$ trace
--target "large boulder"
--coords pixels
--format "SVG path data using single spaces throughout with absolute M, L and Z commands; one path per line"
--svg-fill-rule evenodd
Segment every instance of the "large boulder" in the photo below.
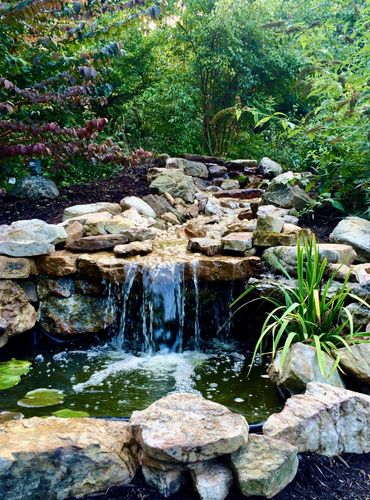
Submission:
M 267 157 L 263 157 L 265 158 L 262 158 L 259 165 L 257 169 L 257 173 L 268 179 L 273 179 L 273 178 L 278 176 L 278 175 L 282 174 L 283 170 L 280 164 L 274 161 Z
M 321 372 L 318 361 L 316 348 L 302 343 L 295 343 L 290 348 L 283 365 L 281 365 L 281 352 L 280 350 L 273 362 L 270 366 L 268 372 L 271 379 L 281 388 L 286 392 L 293 394 L 301 393 L 305 391 L 307 383 L 314 382 L 330 384 L 339 387 L 345 387 L 337 370 L 334 370 L 330 377 L 325 376 Z M 333 359 L 323 352 L 323 356 L 326 362 L 326 373 L 329 374 L 332 370 L 334 363 Z
M 10 194 L 12 196 L 16 198 L 25 199 L 36 199 L 45 198 L 54 199 L 59 196 L 59 192 L 57 187 L 55 183 L 50 179 L 43 176 L 39 175 L 37 176 L 28 176 L 21 179 L 16 183 Z
M 232 412 L 224 406 L 189 393 L 173 393 L 151 404 L 146 410 L 133 412 L 130 421 L 136 439 L 144 453 L 156 459 L 173 462 L 188 463 L 211 459 L 220 456 L 231 453 L 247 442 L 248 436 L 248 424 L 243 416 Z
M 129 483 L 133 478 L 137 469 L 136 449 L 128 423 L 93 419 L 74 418 L 70 419 L 50 417 L 45 419 L 36 417 L 24 420 L 13 420 L 0 425 L 0 490 L 4 499 L 11 500 L 30 500 L 40 498 L 61 500 L 73 497 L 83 497 L 88 494 L 107 491 L 111 487 Z
M 271 498 L 287 486 L 294 478 L 297 472 L 298 467 L 297 448 L 286 442 L 270 438 L 262 435 L 252 434 L 249 438 L 247 445 L 242 447 L 231 455 L 231 462 L 238 484 L 243 495 L 248 496 L 260 496 Z
M 264 252 L 262 258 L 269 266 L 275 269 L 279 269 L 277 262 L 285 268 L 288 272 L 293 274 L 296 273 L 297 253 L 297 246 L 277 246 L 275 247 L 267 248 Z M 356 258 L 356 253 L 351 246 L 339 244 L 319 244 L 318 249 L 321 261 L 325 258 L 327 259 L 328 263 L 336 263 L 348 265 L 352 264 Z
M 370 344 L 357 344 L 351 346 L 350 350 L 344 347 L 345 348 L 338 349 L 337 353 L 340 358 L 340 365 L 346 373 L 348 373 L 361 382 L 370 385 Z
M 97 202 L 99 203 L 85 204 L 72 206 L 65 209 L 63 215 L 63 221 L 73 218 L 83 216 L 87 214 L 106 212 L 115 215 L 121 213 L 122 209 L 118 203 L 104 202 Z
M 348 217 L 340 221 L 338 224 L 330 235 L 330 240 L 337 243 L 342 243 L 352 245 L 356 250 L 359 260 L 367 263 L 370 259 L 370 221 L 359 217 Z
M 182 170 L 171 170 L 169 169 L 157 176 L 150 184 L 150 189 L 152 193 L 161 195 L 167 192 L 171 194 L 175 198 L 181 198 L 186 202 L 193 203 L 195 194 L 197 190 L 192 177 L 187 175 Z
M 263 433 L 267 436 L 285 441 L 297 447 L 300 452 L 313 452 L 324 455 L 331 456 L 338 455 L 342 453 L 370 453 L 370 396 L 325 384 L 309 383 L 305 393 L 293 396 L 288 399 L 283 410 L 279 413 L 271 415 L 264 424 Z
M 279 175 L 271 181 L 262 198 L 264 203 L 276 205 L 282 208 L 294 208 L 298 210 L 302 210 L 313 203 L 312 198 L 298 185 L 299 177 L 292 172 L 286 172 Z
M 7 325 L 6 333 L 8 337 L 19 334 L 29 330 L 35 325 L 37 317 L 36 310 L 28 301 L 24 291 L 18 284 L 13 281 L 7 280 L 0 280 L 0 317 Z

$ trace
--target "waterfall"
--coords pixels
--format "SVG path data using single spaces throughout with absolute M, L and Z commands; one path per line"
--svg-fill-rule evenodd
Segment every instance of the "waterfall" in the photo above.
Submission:
M 112 345 L 118 349 L 122 349 L 124 345 L 125 339 L 126 320 L 127 314 L 127 305 L 131 290 L 137 274 L 138 268 L 137 264 L 133 263 L 128 263 L 125 268 L 125 279 L 122 285 L 121 290 L 121 296 L 120 300 L 121 306 L 121 316 L 119 325 L 119 329 L 117 334 L 112 341 Z
M 195 349 L 199 349 L 200 345 L 200 305 L 199 284 L 198 275 L 199 261 L 196 260 L 191 262 L 192 273 L 193 277 L 193 281 L 195 296 L 195 308 L 194 331 L 194 345 Z

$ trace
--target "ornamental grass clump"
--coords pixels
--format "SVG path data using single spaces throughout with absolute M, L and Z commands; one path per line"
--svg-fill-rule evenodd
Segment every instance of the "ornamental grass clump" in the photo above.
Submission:
M 350 299 L 368 308 L 368 304 L 358 296 L 352 293 L 348 284 L 350 272 L 346 277 L 343 283 L 338 290 L 330 290 L 338 271 L 331 273 L 328 278 L 327 259 L 321 260 L 315 237 L 297 242 L 297 281 L 294 280 L 277 260 L 276 264 L 292 284 L 274 283 L 281 293 L 279 298 L 275 296 L 265 296 L 261 298 L 273 304 L 273 309 L 268 315 L 263 325 L 253 353 L 251 368 L 258 352 L 263 353 L 264 346 L 268 344 L 272 346 L 271 354 L 274 359 L 281 350 L 280 366 L 283 366 L 292 343 L 302 342 L 316 347 L 317 359 L 321 371 L 324 376 L 329 377 L 338 366 L 340 359 L 336 349 L 343 347 L 351 351 L 351 345 L 361 343 L 369 343 L 369 338 L 365 332 L 358 331 L 354 327 L 353 315 L 347 306 Z M 328 374 L 325 353 L 332 357 L 335 362 Z M 239 296 L 233 304 L 237 303 L 256 287 L 250 287 L 243 294 Z

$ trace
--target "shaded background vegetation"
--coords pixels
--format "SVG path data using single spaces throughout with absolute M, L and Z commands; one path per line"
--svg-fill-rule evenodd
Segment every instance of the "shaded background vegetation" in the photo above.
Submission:
M 95 1 L 63 3 L 61 8 L 49 1 L 49 13 L 24 18 L 2 14 L 0 40 L 0 76 L 9 80 L 22 89 L 40 88 L 40 81 L 49 81 L 41 91 L 66 92 L 71 86 L 88 85 L 88 94 L 52 102 L 19 104 L 20 99 L 5 84 L 0 85 L 0 121 L 17 120 L 31 124 L 56 122 L 62 127 L 85 127 L 88 120 L 105 117 L 109 123 L 87 137 L 79 138 L 78 149 L 68 155 L 62 148 L 59 154 L 41 155 L 47 173 L 61 184 L 72 184 L 110 175 L 130 162 L 130 152 L 138 148 L 174 155 L 186 152 L 210 154 L 233 158 L 270 156 L 288 168 L 304 171 L 309 170 L 315 174 L 315 186 L 320 196 L 353 213 L 369 214 L 369 52 L 369 33 L 370 3 L 366 0 L 189 0 L 157 3 L 137 1 L 121 3 L 112 0 L 109 4 Z M 7 155 L 2 152 L 0 178 L 4 186 L 8 175 L 18 176 L 25 172 L 25 155 Z M 9 143 L 9 134 L 0 127 L 0 146 Z M 66 71 L 73 79 L 57 77 Z M 90 143 L 107 146 L 93 148 Z

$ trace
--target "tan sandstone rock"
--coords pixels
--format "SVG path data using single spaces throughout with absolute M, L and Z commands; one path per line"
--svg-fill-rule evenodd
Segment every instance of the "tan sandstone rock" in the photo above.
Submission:
M 44 274 L 49 276 L 60 277 L 70 275 L 76 273 L 77 267 L 78 254 L 71 253 L 65 250 L 57 251 L 50 255 L 38 257 L 36 261 L 37 268 L 40 274 Z
M 190 463 L 210 459 L 233 452 L 246 443 L 248 438 L 248 424 L 243 416 L 233 413 L 226 407 L 189 393 L 172 393 L 149 406 L 146 410 L 133 412 L 130 421 L 136 439 L 145 454 L 159 460 Z
M 9 337 L 30 330 L 35 325 L 37 317 L 36 309 L 29 303 L 23 290 L 18 284 L 13 281 L 7 280 L 0 280 L 0 316 L 5 322 L 7 326 L 6 332 Z
M 125 484 L 132 480 L 137 469 L 136 451 L 129 425 L 123 422 L 75 418 L 69 419 L 50 417 L 45 419 L 35 417 L 30 419 L 9 421 L 0 426 L 0 490 L 4 499 L 13 500 L 37 498 L 54 499 L 60 500 L 72 497 L 79 497 L 96 492 L 104 492 L 110 487 Z
M 22 258 L 21 257 L 17 258 L 9 257 L 0 255 L 0 279 L 23 279 L 27 278 L 32 275 L 37 274 L 37 269 L 33 260 L 32 259 Z

